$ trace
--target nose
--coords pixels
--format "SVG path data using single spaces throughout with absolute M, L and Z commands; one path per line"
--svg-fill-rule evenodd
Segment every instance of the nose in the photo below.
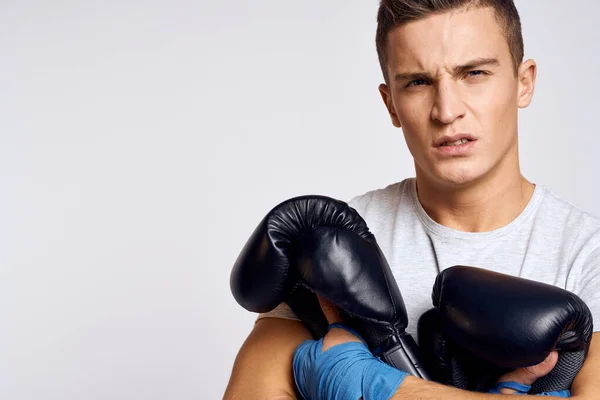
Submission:
M 431 112 L 431 120 L 438 121 L 443 124 L 452 124 L 455 120 L 464 116 L 466 112 L 466 108 L 461 97 L 459 90 L 456 83 L 451 81 L 441 82 L 437 85 L 434 102 Z

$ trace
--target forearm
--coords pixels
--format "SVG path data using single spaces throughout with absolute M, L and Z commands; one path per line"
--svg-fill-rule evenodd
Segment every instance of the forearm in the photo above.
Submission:
M 522 395 L 503 395 L 471 392 L 444 385 L 429 381 L 427 381 L 411 376 L 407 376 L 404 380 L 395 394 L 390 400 L 407 400 L 411 399 L 428 400 L 483 400 L 507 399 L 523 400 Z M 554 399 L 559 400 L 562 398 L 548 396 L 543 399 Z

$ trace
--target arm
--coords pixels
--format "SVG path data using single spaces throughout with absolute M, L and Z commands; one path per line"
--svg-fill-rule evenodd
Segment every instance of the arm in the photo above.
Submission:
M 407 376 L 390 400 L 410 400 L 414 399 L 425 400 L 447 400 L 458 399 L 470 400 L 516 399 L 522 399 L 522 395 L 500 395 L 470 392 L 424 380 L 411 376 Z M 597 378 L 600 374 L 600 333 L 594 333 L 585 363 L 574 381 L 571 392 L 571 398 L 578 400 L 591 400 L 596 398 L 600 392 L 600 383 Z M 323 352 L 338 344 L 354 341 L 359 341 L 355 335 L 340 329 L 333 329 L 328 332 L 323 341 Z M 342 321 L 334 306 L 325 302 L 321 302 L 325 315 L 330 323 Z M 560 400 L 560 398 L 547 396 L 543 398 Z
M 410 399 L 430 400 L 453 399 L 475 400 L 498 399 L 500 395 L 493 395 L 489 394 L 468 392 L 449 387 L 408 376 L 405 379 L 391 400 Z M 592 337 L 592 340 L 587 358 L 573 383 L 571 393 L 571 398 L 578 400 L 591 400 L 596 398 L 600 392 L 600 382 L 597 377 L 600 376 L 600 332 L 595 332 Z M 517 395 L 509 395 L 509 397 L 502 395 L 506 398 L 522 399 L 522 397 Z M 543 397 L 549 399 L 559 399 L 554 397 Z
M 263 318 L 256 322 L 255 326 L 242 346 L 235 360 L 231 377 L 224 396 L 224 400 L 251 399 L 263 399 L 272 400 L 297 399 L 292 369 L 292 359 L 295 348 L 306 339 L 311 339 L 311 335 L 299 321 L 276 318 Z
M 467 392 L 421 380 L 408 376 L 403 382 L 392 399 L 411 399 L 416 398 L 424 400 L 439 399 L 462 399 L 471 400 L 497 398 L 497 395 Z M 595 332 L 592 337 L 587 357 L 581 369 L 573 382 L 571 389 L 571 398 L 579 400 L 589 400 L 597 398 L 600 391 L 600 349 L 600 332 Z M 600 264 L 600 252 L 596 251 L 588 264 L 587 272 L 582 279 L 584 283 L 578 293 L 588 304 L 598 307 L 597 292 L 597 286 L 600 281 L 600 268 L 596 267 Z M 517 398 L 513 395 L 509 398 Z

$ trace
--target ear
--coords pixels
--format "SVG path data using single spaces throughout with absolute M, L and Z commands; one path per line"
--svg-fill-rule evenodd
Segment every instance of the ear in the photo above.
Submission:
M 392 97 L 389 90 L 388 86 L 384 84 L 380 84 L 379 89 L 383 101 L 390 115 L 392 123 L 396 128 L 401 128 L 401 124 L 394 108 Z
M 519 65 L 518 76 L 518 108 L 526 108 L 531 102 L 533 97 L 537 72 L 537 64 L 532 60 L 528 60 Z

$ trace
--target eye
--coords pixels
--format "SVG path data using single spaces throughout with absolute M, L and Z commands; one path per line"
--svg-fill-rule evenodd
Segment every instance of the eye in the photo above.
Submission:
M 476 76 L 487 75 L 487 73 L 481 70 L 476 70 L 468 72 L 469 76 Z
M 419 79 L 409 82 L 406 86 L 406 87 L 415 86 L 419 86 L 426 83 L 427 82 L 423 79 Z

